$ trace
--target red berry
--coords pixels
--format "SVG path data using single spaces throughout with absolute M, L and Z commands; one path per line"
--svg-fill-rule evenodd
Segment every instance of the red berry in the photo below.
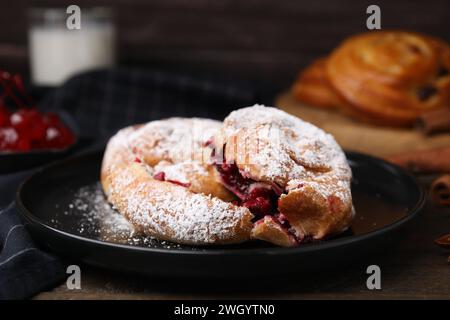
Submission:
M 75 139 L 72 133 L 63 123 L 58 116 L 54 113 L 43 114 L 33 108 L 21 109 L 11 114 L 4 107 L 0 107 L 0 128 L 9 129 L 4 132 L 0 131 L 0 150 L 5 150 L 28 151 L 32 149 L 64 148 L 74 143 Z
M 26 92 L 24 84 L 21 76 L 17 74 L 16 74 L 12 76 L 12 81 L 14 85 L 15 85 L 18 90 L 24 93 Z
M 38 124 L 36 125 L 34 125 L 30 130 L 30 136 L 32 140 L 39 141 L 44 139 L 45 137 L 46 132 L 46 128 L 44 125 Z
M 252 189 L 251 188 L 250 194 L 247 196 L 250 198 L 255 198 L 259 197 L 270 198 L 273 194 L 273 193 L 272 189 L 267 188 L 263 187 L 257 187 Z
M 252 199 L 248 200 L 242 204 L 242 205 L 246 207 L 253 213 L 257 215 L 261 215 L 261 216 L 269 214 L 272 206 L 270 200 L 263 197 L 259 197 Z
M 45 140 L 47 127 L 45 123 L 43 122 L 41 118 L 38 118 L 34 121 L 33 121 L 30 127 L 30 136 L 33 141 L 40 141 Z
M 153 177 L 154 177 L 154 179 L 161 181 L 165 181 L 165 173 L 163 172 L 158 172 L 156 173 L 155 173 Z
M 0 129 L 0 150 L 14 150 L 14 147 L 17 141 L 19 136 L 15 129 L 10 127 L 5 127 L 7 128 Z
M 60 135 L 60 140 L 62 147 L 68 146 L 74 142 L 74 137 L 72 133 L 65 127 L 61 125 L 59 129 Z
M 7 144 L 6 138 L 3 132 L 4 130 L 5 129 L 0 129 L 0 150 L 6 150 Z
M 29 151 L 30 149 L 30 139 L 29 141 L 28 137 L 20 137 L 16 145 L 16 150 L 21 151 Z
M 46 122 L 50 125 L 56 126 L 60 124 L 61 124 L 61 120 L 60 120 L 58 115 L 52 112 L 50 112 L 46 114 L 45 117 Z
M 52 144 L 56 144 L 57 140 L 60 136 L 60 133 L 58 129 L 52 126 L 51 126 L 46 129 L 46 131 L 45 140 L 50 143 Z
M 9 115 L 10 117 L 8 110 L 4 107 L 0 107 L 0 127 L 5 127 L 9 122 Z
M 22 130 L 26 130 L 30 123 L 29 118 L 26 114 L 26 112 L 19 110 L 10 115 L 9 121 L 14 128 L 20 131 Z

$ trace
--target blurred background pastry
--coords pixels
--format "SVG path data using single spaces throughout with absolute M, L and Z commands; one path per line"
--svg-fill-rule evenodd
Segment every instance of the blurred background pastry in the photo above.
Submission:
M 328 78 L 327 73 L 326 64 L 327 58 L 323 57 L 316 60 L 304 70 L 300 72 L 298 78 L 292 88 L 292 93 L 298 100 L 314 106 L 321 107 L 329 109 L 333 109 L 342 104 L 343 100 L 338 94 L 332 86 Z
M 412 126 L 422 114 L 450 106 L 450 47 L 446 42 L 421 34 L 403 31 L 382 31 L 378 32 L 369 32 L 350 37 L 335 49 L 326 60 L 318 60 L 302 72 L 292 90 L 293 95 L 300 101 L 315 106 L 336 107 L 354 117 L 372 123 L 393 126 Z

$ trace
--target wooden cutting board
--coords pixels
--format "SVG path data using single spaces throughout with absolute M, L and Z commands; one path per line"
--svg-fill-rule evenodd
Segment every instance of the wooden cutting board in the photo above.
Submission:
M 392 154 L 444 146 L 450 146 L 450 133 L 440 134 L 428 137 L 413 129 L 395 128 L 376 126 L 365 124 L 352 119 L 336 111 L 307 106 L 296 101 L 288 91 L 279 95 L 276 100 L 276 106 L 285 111 L 317 126 L 332 134 L 338 142 L 344 149 L 358 151 L 381 157 Z

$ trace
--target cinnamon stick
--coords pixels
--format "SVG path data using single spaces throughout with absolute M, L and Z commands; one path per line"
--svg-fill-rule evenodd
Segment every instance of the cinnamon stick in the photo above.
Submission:
M 450 132 L 450 108 L 441 108 L 424 114 L 418 119 L 417 126 L 424 134 L 429 135 L 436 133 L 445 132 Z
M 387 157 L 386 160 L 398 165 L 406 169 L 416 173 L 450 173 L 450 147 L 443 147 L 439 148 L 431 149 L 420 151 L 416 151 L 393 155 Z
M 448 174 L 440 177 L 435 180 L 431 185 L 431 195 L 433 202 L 437 204 L 442 206 L 446 206 L 450 207 L 450 174 Z M 450 236 L 449 234 L 449 238 L 450 240 Z M 450 241 L 449 244 L 450 246 Z
M 440 246 L 444 248 L 450 248 L 450 234 L 446 234 L 448 235 L 444 235 L 437 239 L 435 239 L 435 243 Z

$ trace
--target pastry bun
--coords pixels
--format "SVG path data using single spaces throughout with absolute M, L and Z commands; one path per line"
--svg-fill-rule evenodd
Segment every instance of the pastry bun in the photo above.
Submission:
M 350 186 L 351 172 L 343 152 L 332 137 L 316 127 L 274 108 L 254 106 L 232 112 L 223 123 L 205 119 L 172 118 L 123 129 L 110 139 L 104 156 L 101 173 L 101 182 L 107 198 L 133 225 L 137 231 L 153 237 L 178 243 L 198 245 L 238 243 L 257 238 L 280 246 L 296 246 L 303 242 L 318 239 L 343 231 L 348 227 L 353 214 Z
M 328 79 L 326 67 L 326 58 L 319 58 L 299 74 L 297 79 L 291 89 L 293 95 L 297 100 L 312 106 L 315 106 L 327 109 L 333 109 L 342 104 L 342 99 L 334 89 Z
M 207 161 L 210 150 L 206 150 L 205 141 L 220 127 L 220 123 L 212 120 L 172 118 L 167 120 L 153 121 L 141 126 L 134 126 L 123 129 L 110 139 L 105 152 L 101 172 L 101 182 L 108 201 L 131 222 L 137 231 L 153 237 L 178 243 L 197 245 L 206 244 L 225 244 L 242 242 L 249 239 L 253 216 L 247 208 L 237 206 L 228 201 L 235 199 L 215 178 L 213 165 Z
M 248 195 L 265 188 L 272 191 L 265 198 L 276 199 L 267 213 L 251 210 L 258 219 L 252 232 L 252 237 L 272 242 L 279 240 L 279 236 L 270 237 L 271 234 L 278 235 L 283 227 L 298 243 L 308 239 L 321 239 L 329 235 L 341 232 L 347 228 L 353 216 L 353 210 L 350 186 L 351 172 L 344 153 L 332 136 L 318 128 L 278 109 L 259 106 L 254 106 L 233 111 L 226 119 L 214 142 L 216 150 L 222 150 L 223 165 L 217 163 L 224 185 L 238 195 L 243 205 L 253 209 L 251 201 L 247 206 Z M 236 177 L 230 179 L 221 167 L 236 166 L 237 171 L 233 173 Z M 233 182 L 238 181 L 238 186 Z
M 450 46 L 443 41 L 416 33 L 401 31 L 373 31 L 350 37 L 335 49 L 325 61 L 320 60 L 304 71 L 293 90 L 294 96 L 301 101 L 316 106 L 335 106 L 346 113 L 354 117 L 370 123 L 393 126 L 412 126 L 422 114 L 437 109 L 450 106 Z M 333 99 L 332 91 L 340 99 Z

